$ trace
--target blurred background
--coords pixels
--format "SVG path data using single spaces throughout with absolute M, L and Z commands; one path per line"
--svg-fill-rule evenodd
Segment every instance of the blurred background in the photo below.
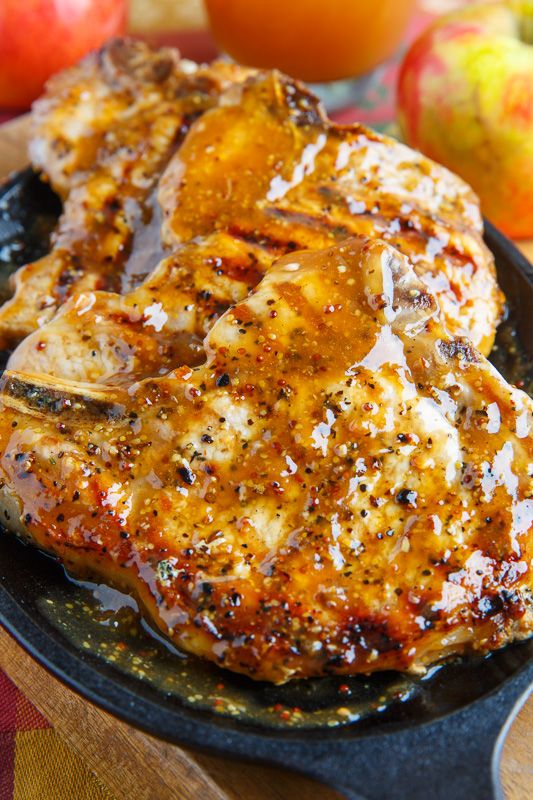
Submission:
M 31 101 L 40 94 L 47 77 L 70 63 L 74 63 L 86 52 L 96 47 L 112 35 L 127 33 L 158 45 L 177 46 L 184 57 L 208 62 L 222 53 L 241 62 L 261 67 L 277 67 L 296 77 L 313 82 L 355 78 L 351 86 L 321 87 L 331 106 L 340 111 L 339 120 L 361 119 L 379 127 L 387 126 L 393 118 L 395 70 L 401 54 L 435 16 L 468 4 L 471 0 L 359 0 L 189 0 L 20 0 L 0 0 L 0 111 L 3 120 L 29 108 Z

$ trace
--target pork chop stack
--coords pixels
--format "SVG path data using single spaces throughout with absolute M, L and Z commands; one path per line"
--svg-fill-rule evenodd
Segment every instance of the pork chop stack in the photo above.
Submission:
M 0 391 L 0 479 L 6 526 L 61 559 L 71 573 L 104 581 L 135 595 L 152 621 L 181 648 L 258 679 L 281 682 L 291 678 L 392 669 L 417 670 L 451 655 L 491 650 L 532 633 L 531 399 L 507 383 L 486 360 L 503 306 L 491 256 L 484 246 L 478 200 L 462 181 L 416 152 L 359 125 L 342 127 L 330 123 L 313 94 L 284 75 L 216 64 L 199 68 L 170 51 L 153 51 L 138 43 L 117 40 L 53 81 L 35 109 L 31 157 L 66 203 L 51 252 L 16 275 L 13 297 L 0 310 L 0 336 L 6 345 L 16 343 Z

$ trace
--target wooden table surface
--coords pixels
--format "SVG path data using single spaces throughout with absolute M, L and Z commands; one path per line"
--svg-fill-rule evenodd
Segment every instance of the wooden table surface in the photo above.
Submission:
M 306 800 L 340 800 L 337 793 L 305 778 L 281 770 L 241 763 L 190 752 L 159 741 L 128 726 L 81 698 L 52 677 L 21 649 L 7 633 L 0 628 L 0 666 L 28 698 L 82 757 L 118 800 L 292 800 L 296 797 Z M 533 795 L 533 697 L 530 697 L 513 724 L 504 746 L 501 773 L 506 800 L 529 800 Z M 0 176 L 26 165 L 27 118 L 21 118 L 0 127 Z M 518 244 L 533 262 L 533 241 Z

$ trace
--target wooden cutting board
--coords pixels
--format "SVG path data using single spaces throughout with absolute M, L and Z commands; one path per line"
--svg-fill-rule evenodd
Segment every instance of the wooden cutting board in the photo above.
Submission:
M 0 628 L 0 666 L 28 698 L 54 726 L 57 732 L 77 751 L 117 800 L 292 800 L 297 797 L 307 800 L 340 800 L 337 793 L 300 776 L 277 769 L 251 765 L 194 753 L 161 742 L 128 726 L 84 700 L 53 678 L 19 647 L 5 631 Z M 502 762 L 502 778 L 506 800 L 529 800 L 533 795 L 533 697 L 531 697 L 512 726 L 505 744 Z M 27 164 L 26 144 L 29 119 L 22 117 L 0 127 L 0 177 Z M 519 244 L 533 261 L 533 241 Z

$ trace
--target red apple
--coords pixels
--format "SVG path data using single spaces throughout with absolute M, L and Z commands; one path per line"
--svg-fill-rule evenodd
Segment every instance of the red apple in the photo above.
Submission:
M 470 183 L 480 196 L 483 210 L 487 217 L 509 235 L 516 238 L 533 236 L 533 0 L 517 0 L 504 4 L 471 6 L 438 19 L 410 48 L 401 67 L 398 86 L 398 115 L 403 136 L 408 143 L 457 173 Z
M 109 37 L 124 32 L 126 20 L 126 0 L 0 0 L 0 106 L 12 108 L 27 108 L 40 93 L 47 78 L 53 73 L 75 62 L 89 51 L 99 46 Z

